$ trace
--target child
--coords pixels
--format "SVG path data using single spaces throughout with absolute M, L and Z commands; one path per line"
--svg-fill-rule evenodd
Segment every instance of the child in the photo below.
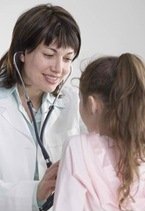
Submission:
M 89 133 L 73 137 L 67 144 L 64 155 L 60 165 L 55 194 L 54 211 L 116 211 L 120 210 L 141 211 L 145 211 L 145 122 L 145 66 L 138 56 L 126 52 L 119 57 L 104 57 L 97 59 L 88 65 L 82 74 L 80 80 L 80 111 L 82 118 L 88 129 Z

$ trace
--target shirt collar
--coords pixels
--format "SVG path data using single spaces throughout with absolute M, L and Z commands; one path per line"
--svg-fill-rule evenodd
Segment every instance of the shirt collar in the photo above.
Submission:
M 65 107 L 64 100 L 63 101 L 64 96 L 62 94 L 61 97 L 59 97 L 56 101 L 55 100 L 57 98 L 55 96 L 49 93 L 48 94 L 44 94 L 43 99 L 46 99 L 44 100 L 45 102 L 47 100 L 51 106 L 54 102 L 55 101 L 55 102 L 54 106 L 55 104 L 55 107 L 60 108 L 64 108 Z M 43 101 L 42 102 L 43 104 Z

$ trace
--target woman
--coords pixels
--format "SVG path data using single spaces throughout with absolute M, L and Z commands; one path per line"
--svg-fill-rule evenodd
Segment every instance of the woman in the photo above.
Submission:
M 70 88 L 66 88 L 63 86 L 71 72 L 71 64 L 78 55 L 80 50 L 81 42 L 79 27 L 71 14 L 62 7 L 42 4 L 34 7 L 23 13 L 18 19 L 14 28 L 10 47 L 4 56 L 0 60 L 0 150 L 0 210 L 15 211 L 26 211 L 39 210 L 38 206 L 44 208 L 43 205 L 54 190 L 58 166 L 58 160 L 60 159 L 62 147 L 64 140 L 71 135 L 79 132 L 79 116 L 77 112 L 78 101 L 75 92 Z M 45 122 L 45 118 L 50 111 L 47 122 Z
M 88 129 L 89 133 L 78 136 L 74 136 L 67 144 L 65 152 L 61 163 L 56 186 L 54 205 L 54 211 L 105 211 L 145 211 L 145 120 L 145 67 L 140 58 L 132 54 L 127 53 L 117 57 L 103 57 L 95 60 L 88 65 L 82 74 L 80 80 L 80 111 L 82 118 Z

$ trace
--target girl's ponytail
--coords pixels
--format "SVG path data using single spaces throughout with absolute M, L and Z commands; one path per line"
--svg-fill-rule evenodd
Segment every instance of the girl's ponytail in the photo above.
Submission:
M 118 165 L 118 172 L 121 176 L 122 180 L 122 185 L 119 190 L 120 200 L 120 207 L 123 202 L 130 194 L 130 187 L 133 182 L 134 177 L 137 176 L 138 178 L 138 160 L 143 160 L 145 157 L 145 150 L 143 146 L 145 145 L 145 67 L 142 61 L 136 56 L 132 54 L 127 53 L 121 55 L 118 60 L 114 74 L 114 82 L 113 82 L 110 94 L 108 112 L 109 131 L 111 131 L 111 136 L 116 142 L 120 151 L 120 157 Z

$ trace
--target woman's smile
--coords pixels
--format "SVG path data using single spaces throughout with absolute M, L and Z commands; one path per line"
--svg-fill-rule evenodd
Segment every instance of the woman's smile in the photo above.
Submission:
M 43 74 L 44 77 L 47 82 L 53 85 L 54 85 L 57 84 L 55 85 L 59 84 L 60 79 L 61 78 L 54 75 L 47 74 Z

